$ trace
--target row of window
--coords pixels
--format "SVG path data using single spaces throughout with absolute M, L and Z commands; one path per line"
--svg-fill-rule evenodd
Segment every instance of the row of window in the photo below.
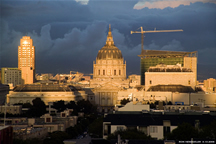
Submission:
M 113 74 L 116 75 L 117 75 L 117 71 L 115 69 Z M 98 71 L 98 75 L 101 75 L 101 71 L 99 69 Z M 104 69 L 102 75 L 105 75 L 105 71 Z M 119 70 L 119 75 L 121 75 L 121 70 Z
M 191 82 L 189 81 L 191 80 L 188 80 L 188 84 L 189 86 Z M 152 84 L 152 81 L 150 79 L 149 84 Z

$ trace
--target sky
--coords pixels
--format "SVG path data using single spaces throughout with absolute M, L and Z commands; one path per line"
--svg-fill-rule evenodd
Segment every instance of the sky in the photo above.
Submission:
M 159 30 L 166 30 L 183 29 L 183 32 L 163 33 L 151 33 L 145 34 L 144 43 L 144 49 L 155 50 L 188 51 L 186 52 L 198 51 L 198 80 L 210 78 L 211 77 L 216 78 L 216 0 L 0 0 L 0 67 L 18 67 L 18 48 L 21 38 L 26 35 L 30 36 L 33 40 L 36 52 L 36 73 L 51 73 L 55 74 L 60 73 L 68 73 L 71 71 L 78 71 L 88 75 L 93 72 L 93 62 L 96 58 L 98 52 L 105 44 L 107 34 L 110 23 L 115 45 L 121 50 L 127 65 L 127 75 L 134 74 L 140 74 L 140 59 L 137 55 L 141 53 L 141 34 L 130 34 L 130 31 L 139 31 L 141 26 L 147 31 L 156 29 Z

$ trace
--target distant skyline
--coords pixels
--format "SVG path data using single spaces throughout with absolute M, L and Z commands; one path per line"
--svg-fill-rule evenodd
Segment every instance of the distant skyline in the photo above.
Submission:
M 0 44 L 0 67 L 18 67 L 18 48 L 22 36 L 27 35 L 32 38 L 36 53 L 36 73 L 68 73 L 71 71 L 78 71 L 87 74 L 92 73 L 93 69 L 93 61 L 95 61 L 98 52 L 105 44 L 109 24 L 111 24 L 112 32 L 115 45 L 121 50 L 127 65 L 127 75 L 134 74 L 140 74 L 140 59 L 137 55 L 141 52 L 141 34 L 130 34 L 130 30 L 135 31 L 141 26 L 146 30 L 162 30 L 183 29 L 183 32 L 167 33 L 155 33 L 145 34 L 144 43 L 144 49 L 155 50 L 188 51 L 198 51 L 198 80 L 212 77 L 216 79 L 216 61 L 215 57 L 216 51 L 216 0 L 126 0 L 114 0 L 110 1 L 106 0 L 57 0 L 53 1 L 49 0 L 0 0 L 1 15 L 0 20 L 0 31 L 1 35 Z

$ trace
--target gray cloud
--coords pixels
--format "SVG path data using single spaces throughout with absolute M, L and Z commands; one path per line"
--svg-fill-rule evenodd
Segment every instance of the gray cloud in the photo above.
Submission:
M 141 34 L 130 34 L 130 30 L 137 30 L 141 25 L 146 30 L 152 30 L 156 27 L 158 30 L 163 29 L 183 29 L 185 32 L 173 33 L 163 33 L 145 34 L 144 43 L 144 48 L 154 50 L 174 50 L 193 51 L 198 50 L 199 54 L 199 59 L 198 63 L 206 64 L 210 63 L 214 64 L 216 61 L 212 58 L 210 61 L 208 56 L 215 52 L 216 47 L 216 43 L 215 39 L 216 35 L 216 5 L 211 3 L 195 3 L 188 6 L 180 6 L 175 8 L 155 9 L 144 8 L 140 10 L 133 9 L 134 5 L 139 1 L 93 1 L 89 0 L 88 5 L 83 5 L 74 1 L 24 1 L 19 2 L 11 1 L 3 1 L 0 6 L 2 11 L 1 16 L 1 49 L 0 53 L 1 59 L 0 65 L 9 67 L 13 66 L 17 66 L 17 49 L 20 39 L 24 35 L 28 35 L 32 37 L 34 45 L 36 48 L 36 71 L 40 73 L 42 72 L 65 73 L 71 70 L 77 70 L 88 73 L 92 73 L 92 61 L 96 58 L 98 50 L 102 48 L 105 43 L 108 29 L 108 24 L 111 24 L 114 38 L 115 44 L 122 52 L 124 57 L 127 62 L 127 69 L 128 73 L 135 73 L 139 74 L 139 59 L 141 38 Z

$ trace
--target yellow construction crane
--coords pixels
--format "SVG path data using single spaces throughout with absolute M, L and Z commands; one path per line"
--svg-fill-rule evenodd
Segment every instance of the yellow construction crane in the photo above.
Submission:
M 141 31 L 131 31 L 131 34 L 136 33 L 141 33 L 141 53 L 143 49 L 144 50 L 143 46 L 144 48 L 144 33 L 149 33 L 164 32 L 179 32 L 184 31 L 182 29 L 174 30 L 156 30 L 156 27 L 154 30 L 148 31 L 143 31 L 143 27 L 140 27 Z

